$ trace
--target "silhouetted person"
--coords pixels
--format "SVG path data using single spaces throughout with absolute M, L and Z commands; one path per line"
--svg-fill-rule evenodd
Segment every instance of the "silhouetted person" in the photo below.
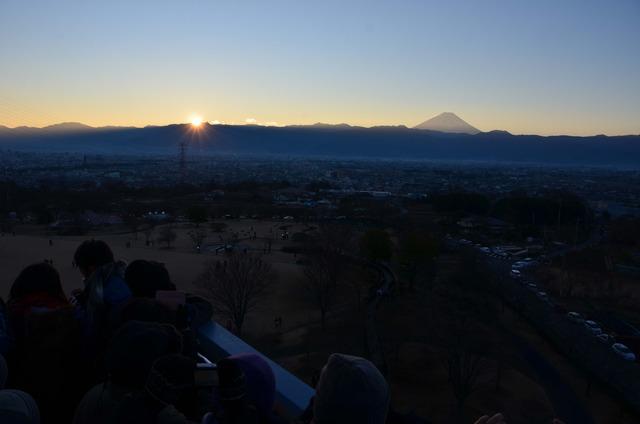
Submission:
M 61 304 L 68 304 L 67 299 L 64 293 L 58 271 L 54 267 L 47 263 L 37 263 L 28 266 L 21 271 L 11 287 L 9 302 L 15 306 L 21 305 L 30 306 L 50 306 L 53 301 L 55 307 Z
M 14 342 L 9 353 L 10 375 L 12 386 L 30 393 L 37 401 L 43 414 L 43 422 L 69 422 L 73 409 L 82 391 L 82 382 L 78 377 L 82 368 L 80 353 L 80 329 L 72 307 L 64 294 L 58 272 L 49 263 L 38 263 L 27 267 L 19 274 L 11 288 L 7 309 Z
M 147 322 L 174 325 L 176 320 L 175 313 L 166 306 L 154 299 L 144 298 L 132 298 L 124 304 L 119 313 L 115 325 L 115 331 L 128 322 L 133 321 Z
M 0 423 L 7 424 L 40 424 L 40 412 L 36 401 L 27 393 L 20 390 L 0 390 Z
M 215 404 L 213 412 L 207 414 L 203 419 L 203 424 L 259 424 L 259 415 L 256 408 L 250 402 L 246 394 L 247 388 L 246 378 L 241 368 L 238 363 L 228 358 L 224 358 L 217 363 L 219 385 L 217 390 Z
M 115 262 L 113 253 L 109 247 L 104 241 L 96 240 L 87 240 L 78 247 L 74 255 L 74 261 L 84 278 L 84 288 L 75 293 L 77 314 L 82 323 L 86 342 L 85 350 L 87 355 L 91 358 L 99 359 L 99 353 L 104 351 L 109 333 L 109 329 L 116 316 L 119 309 L 131 296 L 131 292 L 124 279 L 124 264 L 120 262 Z
M 122 326 L 111 339 L 105 355 L 105 364 L 108 377 L 106 381 L 95 386 L 87 392 L 78 406 L 73 420 L 73 424 L 95 424 L 116 422 L 115 413 L 128 398 L 141 395 L 145 388 L 146 383 L 155 360 L 165 355 L 179 353 L 182 349 L 182 342 L 181 337 L 174 327 L 170 325 L 131 321 Z
M 163 356 L 157 359 L 150 370 L 144 390 L 126 397 L 113 411 L 113 423 L 125 424 L 164 423 L 171 424 L 190 424 L 189 418 L 200 421 L 197 410 L 197 397 L 195 379 L 196 362 L 192 359 L 181 355 L 173 354 Z
M 167 291 L 176 290 L 175 284 L 171 281 L 169 273 L 163 263 L 153 261 L 140 260 L 135 260 L 128 265 L 124 274 L 125 280 L 131 292 L 133 297 L 138 297 L 155 298 L 157 291 Z
M 185 349 L 183 353 L 188 356 L 194 356 L 196 352 L 196 336 L 198 328 L 211 320 L 213 309 L 210 303 L 202 297 L 177 291 L 164 264 L 155 261 L 135 260 L 126 268 L 125 278 L 135 298 L 141 298 L 154 299 L 163 304 L 167 305 L 174 317 L 173 325 L 183 334 Z M 138 309 L 143 307 L 145 303 L 139 302 Z M 147 307 L 156 307 L 147 302 Z
M 214 410 L 203 419 L 203 423 L 234 424 L 256 423 L 265 424 L 277 424 L 285 422 L 274 411 L 276 395 L 275 375 L 266 360 L 256 353 L 246 353 L 231 356 L 218 362 L 219 386 L 214 397 Z

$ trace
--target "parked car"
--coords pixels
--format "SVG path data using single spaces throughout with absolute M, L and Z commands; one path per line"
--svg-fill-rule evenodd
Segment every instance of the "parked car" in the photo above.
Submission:
M 540 300 L 550 306 L 553 306 L 553 303 L 546 292 L 542 291 L 538 291 L 536 295 Z
M 584 319 L 579 313 L 575 312 L 568 312 L 566 316 L 570 321 L 575 323 L 580 324 L 584 323 L 585 320 Z
M 521 275 L 520 271 L 516 269 L 512 269 L 511 272 L 511 277 L 516 278 L 520 278 L 521 276 Z
M 595 322 L 591 320 L 585 320 L 584 323 L 585 328 L 591 333 L 596 336 L 602 334 L 602 330 L 599 325 Z
M 636 355 L 625 345 L 621 343 L 614 343 L 612 346 L 613 351 L 625 360 L 630 361 L 635 361 L 636 359 Z
M 596 338 L 601 342 L 604 344 L 610 345 L 614 343 L 614 338 L 610 335 L 605 333 L 601 333 L 601 334 L 596 335 Z

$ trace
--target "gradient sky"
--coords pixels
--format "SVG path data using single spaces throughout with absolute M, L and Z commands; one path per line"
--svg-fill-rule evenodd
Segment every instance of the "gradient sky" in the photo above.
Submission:
M 278 123 L 345 122 L 358 125 L 401 124 L 412 126 L 443 111 L 453 111 L 480 130 L 505 129 L 515 133 L 562 134 L 640 134 L 640 0 L 502 0 L 433 1 L 423 0 L 307 0 L 142 1 L 86 0 L 68 1 L 0 0 L 0 126 L 42 125 L 75 120 L 92 125 L 143 125 L 183 122 L 198 114 L 208 121 Z

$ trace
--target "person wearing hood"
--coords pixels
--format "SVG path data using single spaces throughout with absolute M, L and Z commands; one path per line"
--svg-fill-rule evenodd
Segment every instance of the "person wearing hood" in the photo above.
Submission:
M 40 424 L 40 414 L 38 406 L 33 398 L 28 393 L 18 390 L 6 390 L 0 390 L 0 423 L 5 424 Z
M 390 394 L 387 382 L 377 368 L 369 361 L 364 358 L 342 354 L 334 353 L 329 358 L 321 373 L 316 389 L 316 393 L 313 405 L 313 416 L 312 423 L 317 424 L 385 424 L 390 402 Z
M 40 424 L 40 416 L 38 407 L 35 401 L 31 396 L 24 392 L 19 390 L 6 390 L 5 385 L 8 379 L 8 367 L 4 357 L 0 354 L 0 423 L 5 424 Z

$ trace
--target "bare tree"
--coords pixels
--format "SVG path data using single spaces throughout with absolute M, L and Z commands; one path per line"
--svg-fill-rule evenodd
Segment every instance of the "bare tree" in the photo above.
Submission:
M 438 313 L 434 317 L 434 324 L 432 328 L 435 337 L 439 339 L 444 349 L 443 365 L 446 370 L 451 388 L 458 405 L 459 421 L 464 422 L 464 409 L 467 399 L 477 388 L 479 377 L 487 371 L 487 358 L 492 356 L 490 350 L 491 343 L 483 329 L 483 325 L 500 325 L 500 313 L 493 300 L 494 286 L 488 281 L 490 277 L 477 255 L 462 255 L 459 268 L 436 290 L 438 297 L 436 305 Z M 497 375 L 496 380 L 498 385 L 501 376 Z
M 351 235 L 349 231 L 336 226 L 322 226 L 306 249 L 309 253 L 304 271 L 312 301 L 319 310 L 321 319 L 321 328 L 325 329 L 327 313 L 333 305 L 338 288 L 345 276 L 347 261 L 344 255 L 349 245 Z
M 207 230 L 201 227 L 197 227 L 189 231 L 188 234 L 194 244 L 194 246 L 198 251 L 199 254 L 202 244 L 203 244 L 207 237 Z
M 484 369 L 484 357 L 466 348 L 460 347 L 449 349 L 446 359 L 446 369 L 453 393 L 458 403 L 458 409 L 462 415 L 464 408 L 467 398 L 476 390 L 478 379 Z
M 477 389 L 479 377 L 487 371 L 486 352 L 475 317 L 464 312 L 452 310 L 446 317 L 439 317 L 433 329 L 443 348 L 443 365 L 448 377 L 449 383 L 458 406 L 459 421 L 464 423 L 464 407 L 469 396 Z
M 241 335 L 246 316 L 256 307 L 260 300 L 261 296 L 270 285 L 274 278 L 271 265 L 265 262 L 257 255 L 233 252 L 226 259 L 219 261 L 211 261 L 206 264 L 205 269 L 196 282 L 197 285 L 205 290 L 217 313 L 232 322 L 238 335 Z
M 333 305 L 338 285 L 342 275 L 341 261 L 335 252 L 322 251 L 321 253 L 309 257 L 308 262 L 304 269 L 304 274 L 307 280 L 307 286 L 311 295 L 311 299 L 320 312 L 322 330 L 325 329 L 326 321 L 326 314 Z

